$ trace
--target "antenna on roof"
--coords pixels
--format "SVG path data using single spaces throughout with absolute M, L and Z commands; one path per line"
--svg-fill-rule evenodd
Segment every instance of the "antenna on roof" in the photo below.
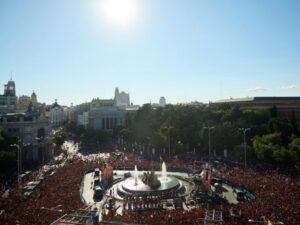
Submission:
M 12 81 L 12 70 L 10 74 L 11 76 L 10 77 L 10 81 Z

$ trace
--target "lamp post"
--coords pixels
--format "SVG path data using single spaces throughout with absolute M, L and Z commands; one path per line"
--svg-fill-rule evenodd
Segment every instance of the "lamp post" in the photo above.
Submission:
M 9 145 L 12 147 L 16 147 L 17 149 L 17 169 L 18 183 L 17 181 L 18 185 L 18 189 L 20 192 L 21 182 L 21 176 L 20 176 L 22 172 L 22 149 L 23 145 L 25 147 L 30 145 L 31 144 L 26 144 L 21 142 L 19 138 L 18 139 L 17 144 L 13 144 Z
M 211 130 L 216 128 L 213 126 L 207 126 L 203 128 L 208 129 L 208 137 L 209 151 L 209 164 L 211 164 Z
M 247 157 L 246 142 L 246 133 L 248 130 L 249 132 L 251 128 L 239 128 L 240 131 L 243 132 L 244 144 L 244 165 L 246 169 L 247 166 Z

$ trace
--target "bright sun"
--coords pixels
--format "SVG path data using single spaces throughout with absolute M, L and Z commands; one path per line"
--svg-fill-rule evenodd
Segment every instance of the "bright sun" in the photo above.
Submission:
M 100 12 L 102 17 L 106 22 L 109 25 L 111 25 L 123 28 L 127 28 L 131 26 L 136 22 L 137 12 L 137 0 L 101 0 L 100 3 Z

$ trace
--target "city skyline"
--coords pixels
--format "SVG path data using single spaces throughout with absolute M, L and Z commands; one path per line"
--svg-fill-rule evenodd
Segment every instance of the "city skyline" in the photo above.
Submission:
M 300 72 L 300 14 L 300 2 L 295 0 L 283 1 L 272 0 L 264 1 L 188 1 L 126 0 L 121 4 L 119 0 L 113 0 L 114 4 L 106 5 L 106 0 L 74 1 L 18 1 L 0 2 L 0 26 L 1 30 L 0 41 L 0 84 L 5 85 L 11 76 L 16 83 L 16 95 L 30 95 L 34 89 L 40 102 L 53 103 L 56 98 L 61 105 L 78 104 L 88 102 L 97 97 L 105 99 L 114 97 L 115 87 L 130 94 L 131 102 L 138 104 L 157 102 L 161 96 L 165 96 L 167 103 L 175 103 L 197 101 L 206 103 L 220 99 L 257 96 L 299 96 Z

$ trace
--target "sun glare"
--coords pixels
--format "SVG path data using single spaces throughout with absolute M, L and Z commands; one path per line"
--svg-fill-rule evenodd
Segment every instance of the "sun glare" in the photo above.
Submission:
M 100 3 L 100 11 L 102 19 L 104 19 L 107 24 L 110 25 L 119 27 L 123 28 L 127 28 L 131 26 L 136 22 L 137 12 L 137 0 L 101 0 Z

